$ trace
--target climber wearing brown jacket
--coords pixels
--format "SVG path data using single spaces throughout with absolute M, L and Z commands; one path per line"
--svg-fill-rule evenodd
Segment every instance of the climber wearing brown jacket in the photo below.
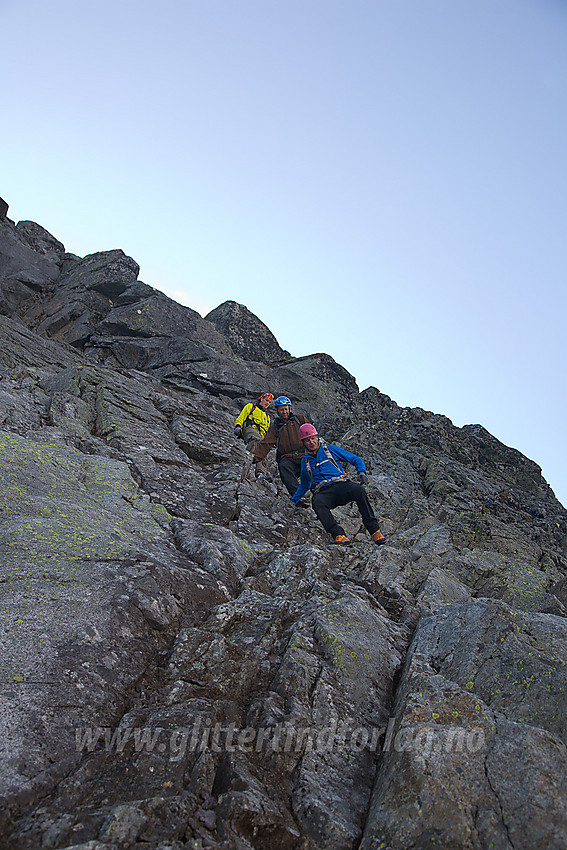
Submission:
M 304 446 L 298 435 L 300 425 L 308 421 L 302 414 L 295 415 L 291 411 L 291 400 L 283 395 L 275 400 L 276 416 L 262 440 L 258 442 L 254 448 L 254 454 L 253 463 L 260 463 L 275 445 L 276 449 L 276 460 L 282 482 L 291 495 L 298 489 L 301 464 L 301 459 L 305 452 Z M 300 507 L 306 507 L 310 504 L 306 498 Z

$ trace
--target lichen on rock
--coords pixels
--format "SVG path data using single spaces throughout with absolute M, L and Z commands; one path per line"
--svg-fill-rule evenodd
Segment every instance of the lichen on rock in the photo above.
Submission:
M 229 301 L 203 318 L 138 280 L 138 264 L 119 250 L 77 258 L 38 224 L 0 220 L 0 644 L 0 798 L 0 847 L 12 850 L 124 850 L 202 848 L 337 850 L 364 849 L 566 847 L 567 515 L 533 462 L 474 424 L 459 429 L 441 414 L 401 407 L 373 386 L 360 393 L 354 377 L 325 353 L 293 358 L 245 306 Z M 233 422 L 244 404 L 265 389 L 288 395 L 324 436 L 363 456 L 369 471 L 368 493 L 388 542 L 376 548 L 351 504 L 335 511 L 354 544 L 346 549 L 334 547 L 311 511 L 295 511 L 279 479 L 273 453 L 267 459 L 268 478 L 255 478 L 245 446 L 233 437 Z

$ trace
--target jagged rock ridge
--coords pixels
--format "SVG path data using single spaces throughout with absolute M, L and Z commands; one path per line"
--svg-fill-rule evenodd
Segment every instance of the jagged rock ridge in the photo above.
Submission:
M 0 845 L 20 850 L 44 847 L 80 850 L 215 848 L 532 848 L 565 847 L 567 516 L 533 462 L 503 445 L 478 424 L 456 429 L 445 416 L 403 408 L 373 387 L 360 393 L 352 376 L 325 354 L 282 359 L 237 347 L 230 323 L 210 322 L 138 280 L 138 264 L 118 250 L 77 258 L 38 224 L 9 221 L 0 221 L 0 383 L 2 654 L 0 682 L 2 735 Z M 370 471 L 368 490 L 389 544 L 374 548 L 351 507 L 336 511 L 354 540 L 352 550 L 336 551 L 312 516 L 293 512 L 272 464 L 273 484 L 250 477 L 244 446 L 232 439 L 232 424 L 242 404 L 266 388 L 289 395 L 326 435 L 364 456 Z M 246 324 L 266 327 L 246 310 Z M 234 316 L 234 301 L 216 310 Z

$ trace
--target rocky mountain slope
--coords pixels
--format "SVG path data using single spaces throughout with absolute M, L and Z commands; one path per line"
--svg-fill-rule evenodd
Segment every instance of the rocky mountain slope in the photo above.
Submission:
M 445 416 L 400 406 L 373 387 L 360 392 L 353 377 L 326 353 L 293 359 L 260 320 L 235 301 L 222 305 L 205 318 L 138 280 L 138 265 L 118 249 L 78 258 L 35 222 L 12 222 L 0 207 L 0 354 L 1 676 L 0 846 L 17 850 L 65 848 L 76 850 L 178 850 L 182 848 L 424 850 L 431 848 L 526 850 L 567 847 L 567 557 L 567 514 L 532 461 L 502 444 L 478 424 L 456 429 Z M 375 548 L 351 506 L 336 511 L 355 543 L 349 550 L 332 547 L 311 511 L 294 511 L 269 456 L 273 483 L 253 478 L 245 446 L 233 438 L 233 422 L 243 405 L 264 390 L 288 395 L 326 437 L 362 455 L 370 471 L 368 491 L 389 541 Z

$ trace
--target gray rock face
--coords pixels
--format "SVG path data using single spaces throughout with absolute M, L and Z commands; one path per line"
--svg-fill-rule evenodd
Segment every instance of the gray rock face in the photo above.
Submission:
M 263 324 L 242 307 L 240 326 L 259 329 L 248 347 L 232 333 L 237 311 L 222 304 L 214 324 L 137 280 L 138 265 L 119 250 L 77 258 L 37 224 L 0 222 L 0 589 L 0 847 L 12 850 L 145 850 L 197 848 L 308 850 L 466 848 L 561 848 L 566 846 L 567 515 L 532 461 L 503 445 L 478 424 L 456 429 L 445 416 L 399 406 L 373 386 L 360 394 L 354 378 L 327 354 L 273 359 Z M 375 548 L 352 504 L 334 512 L 354 542 L 350 550 L 333 547 L 311 511 L 294 510 L 268 455 L 269 480 L 254 478 L 244 445 L 233 438 L 233 422 L 243 404 L 265 389 L 289 395 L 325 436 L 363 456 L 369 471 L 368 491 L 388 544 Z
M 227 301 L 220 305 L 204 317 L 212 323 L 221 334 L 227 338 L 233 351 L 245 360 L 250 360 L 268 364 L 290 358 L 289 353 L 280 347 L 275 337 L 266 325 L 244 306 L 233 301 Z
M 501 603 L 480 601 L 475 604 L 450 604 L 437 614 L 422 620 L 414 636 L 397 696 L 391 732 L 385 746 L 386 754 L 376 778 L 372 804 L 361 847 L 369 848 L 384 840 L 389 847 L 404 848 L 411 846 L 494 847 L 526 848 L 563 846 L 567 838 L 564 783 L 567 759 L 564 704 L 567 624 L 564 618 L 541 614 L 522 614 Z
M 51 290 L 54 282 L 59 276 L 64 247 L 41 227 L 30 222 L 20 222 L 17 226 L 9 219 L 0 217 L 0 314 L 14 317 L 20 316 L 40 300 L 39 292 Z

